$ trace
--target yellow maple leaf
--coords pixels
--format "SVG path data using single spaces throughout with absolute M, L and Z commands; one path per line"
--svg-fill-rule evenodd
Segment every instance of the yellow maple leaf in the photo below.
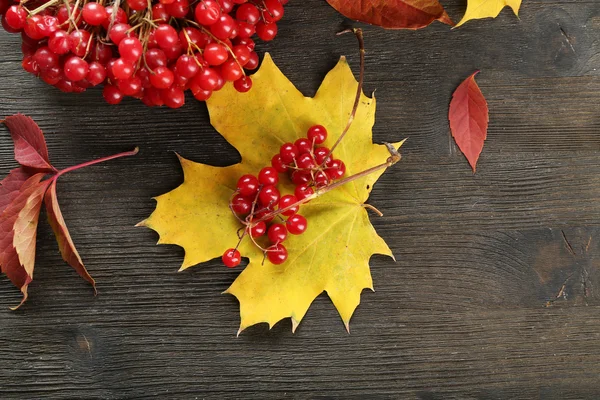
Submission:
M 304 97 L 282 73 L 267 53 L 259 71 L 253 77 L 253 89 L 245 94 L 240 94 L 230 85 L 215 93 L 207 103 L 212 125 L 242 154 L 242 163 L 223 168 L 200 164 L 179 157 L 185 175 L 183 184 L 174 190 L 158 197 L 156 209 L 142 224 L 154 230 L 160 235 L 159 244 L 175 244 L 184 248 L 185 256 L 181 270 L 221 256 L 226 249 L 235 247 L 238 241 L 237 231 L 242 227 L 229 210 L 229 200 L 235 190 L 238 178 L 243 174 L 256 173 L 269 162 L 284 142 L 292 142 L 305 135 L 308 128 L 316 124 L 323 124 L 330 133 L 325 145 L 330 147 L 345 127 L 355 99 L 357 83 L 345 59 L 341 58 L 337 65 L 326 77 L 314 98 Z M 308 230 L 301 236 L 290 235 L 286 241 L 289 257 L 283 265 L 274 265 L 264 258 L 263 253 L 246 238 L 238 249 L 250 262 L 226 292 L 237 297 L 240 303 L 241 330 L 265 321 L 271 327 L 280 320 L 291 316 L 294 331 L 315 298 L 324 291 L 328 293 L 346 326 L 359 303 L 362 290 L 373 286 L 368 263 L 373 254 L 393 255 L 383 239 L 379 237 L 370 223 L 365 204 L 373 185 L 384 170 L 380 170 L 329 192 L 302 206 L 299 212 L 308 219 Z M 374 123 L 375 100 L 362 95 L 354 122 L 334 154 L 345 162 L 348 176 L 385 162 L 390 154 L 384 145 L 373 145 L 371 130 Z M 279 187 L 283 194 L 292 193 L 294 187 L 287 177 L 281 176 Z
M 517 17 L 522 0 L 468 0 L 467 5 L 467 9 L 462 19 L 456 24 L 454 28 L 457 28 L 472 19 L 493 18 L 497 17 L 503 8 L 509 6 L 513 11 Z

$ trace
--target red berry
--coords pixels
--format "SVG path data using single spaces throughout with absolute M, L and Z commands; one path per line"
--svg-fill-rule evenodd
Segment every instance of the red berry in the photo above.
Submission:
M 329 177 L 333 180 L 342 178 L 345 174 L 346 170 L 346 167 L 344 163 L 340 160 L 333 160 L 325 171 Z
M 244 22 L 238 22 L 238 27 L 237 34 L 236 38 L 249 38 L 255 34 L 255 26 L 251 24 Z
M 225 13 L 230 13 L 232 10 L 235 4 L 234 5 L 234 1 L 230 0 L 218 0 L 222 10 Z M 239 2 L 239 0 L 234 0 L 237 2 Z
M 255 47 L 255 43 L 252 39 L 248 38 L 237 38 L 235 41 L 236 45 L 243 45 L 247 47 L 251 52 L 253 51 Z
M 79 57 L 75 56 L 72 56 L 65 61 L 64 66 L 64 73 L 66 78 L 74 82 L 79 81 L 85 78 L 89 70 L 89 66 L 88 63 Z
M 243 77 L 244 75 L 242 68 L 238 64 L 235 59 L 229 58 L 226 62 L 222 64 L 220 69 L 222 77 L 227 81 L 233 82 Z
M 153 49 L 148 49 L 144 55 L 147 64 L 149 69 L 153 70 L 159 67 L 167 67 L 167 58 L 163 50 L 156 48 L 151 48 Z
M 231 248 L 224 252 L 223 257 L 222 255 L 222 260 L 225 266 L 229 268 L 233 268 L 237 266 L 241 263 L 241 256 L 239 251 L 235 249 Z
M 228 51 L 226 47 L 218 43 L 211 43 L 207 44 L 203 52 L 203 56 L 206 61 L 209 65 L 214 66 L 223 64 L 227 60 L 229 56 Z
M 139 60 L 143 53 L 143 47 L 141 43 L 138 38 L 132 37 L 124 37 L 120 42 L 118 46 L 119 53 L 121 58 L 129 62 L 134 63 Z
M 232 49 L 233 52 L 238 62 L 243 66 L 249 61 L 251 52 L 245 45 L 235 45 Z
M 134 73 L 135 69 L 133 64 L 119 57 L 114 63 L 111 68 L 115 78 L 121 80 L 125 79 L 129 79 Z
M 196 44 L 199 48 L 203 48 L 207 45 L 208 36 L 204 33 L 197 29 L 192 27 L 184 27 L 179 33 L 179 37 L 181 42 L 185 48 L 193 47 L 191 46 Z
M 170 17 L 169 13 L 168 13 L 165 5 L 161 3 L 157 3 L 159 4 L 155 4 L 152 8 L 152 18 L 158 23 L 168 23 Z
M 58 18 L 55 17 L 50 15 L 44 15 L 42 18 L 42 22 L 43 24 L 40 31 L 43 33 L 44 37 L 48 37 L 53 33 L 58 30 L 58 24 L 59 26 Z
M 82 14 L 83 18 L 86 23 L 90 25 L 95 26 L 102 25 L 108 18 L 108 14 L 105 7 L 95 2 L 89 2 L 83 7 Z
M 266 223 L 263 221 L 261 221 L 252 226 L 252 227 L 248 228 L 250 235 L 254 238 L 256 238 L 262 236 L 266 233 Z
M 299 200 L 303 200 L 308 197 L 314 194 L 314 190 L 306 184 L 301 184 L 296 187 L 294 193 L 297 199 Z
M 201 68 L 198 61 L 195 56 L 181 55 L 178 59 L 176 63 L 176 67 L 178 74 L 188 79 L 192 78 L 199 72 Z
M 252 79 L 248 76 L 244 76 L 234 82 L 234 87 L 237 91 L 241 93 L 245 93 L 249 91 L 252 87 Z
M 289 207 L 298 202 L 298 199 L 293 195 L 286 195 L 282 196 L 279 202 L 279 209 L 281 210 L 285 208 Z M 297 204 L 296 206 L 292 207 L 287 210 L 282 212 L 281 214 L 285 216 L 289 216 L 293 215 L 298 212 L 299 207 Z
M 246 69 L 251 71 L 256 69 L 257 67 L 258 69 L 259 62 L 259 58 L 257 53 L 253 51 L 252 51 L 250 55 L 250 59 L 249 60 L 244 67 Z
M 192 85 L 191 91 L 192 90 L 193 95 L 196 100 L 200 101 L 204 101 L 208 100 L 211 96 L 212 95 L 212 91 L 199 88 L 195 90 Z
M 263 13 L 263 17 L 266 22 L 276 22 L 282 19 L 284 14 L 284 9 L 282 5 L 279 0 L 265 0 L 264 5 L 266 9 Z
M 66 54 L 70 52 L 70 47 L 71 39 L 68 33 L 62 30 L 58 30 L 51 35 L 48 41 L 48 46 L 50 50 L 56 54 L 61 55 Z
M 205 90 L 213 91 L 218 90 L 221 78 L 218 72 L 214 69 L 208 67 L 204 67 L 194 78 L 194 82 L 200 87 Z
M 298 168 L 305 169 L 310 169 L 316 166 L 315 165 L 312 155 L 308 153 L 303 153 L 305 154 L 302 154 L 296 158 L 296 163 L 298 167 Z
M 202 25 L 208 26 L 213 24 L 218 21 L 221 14 L 221 7 L 216 1 L 212 0 L 202 0 L 198 5 L 195 10 L 195 18 L 198 23 Z
M 109 46 L 102 43 L 94 43 L 90 47 L 89 61 L 96 61 L 104 65 L 112 58 L 113 54 L 112 47 Z
M 276 169 L 278 173 L 283 173 L 287 172 L 288 168 L 288 166 L 282 161 L 281 156 L 280 154 L 277 154 L 272 158 L 271 163 L 272 167 Z
M 89 69 L 87 74 L 86 79 L 92 86 L 96 86 L 100 84 L 105 80 L 106 76 L 106 72 L 105 67 L 98 62 L 91 62 L 89 65 Z
M 217 38 L 221 40 L 225 40 L 232 37 L 232 34 L 237 27 L 235 21 L 232 17 L 227 14 L 222 14 L 215 23 L 210 25 L 210 30 L 213 35 Z
M 260 12 L 254 4 L 248 3 L 244 3 L 239 6 L 236 11 L 236 19 L 240 21 L 246 22 L 255 25 L 260 19 Z
M 283 224 L 274 224 L 269 227 L 268 232 L 267 234 L 270 242 L 274 244 L 278 244 L 284 241 L 287 237 L 287 229 L 285 225 Z
M 276 169 L 272 167 L 264 167 L 260 172 L 258 177 L 259 181 L 260 184 L 265 185 L 275 185 L 279 182 L 279 178 L 278 173 Z
M 307 222 L 306 218 L 298 214 L 296 214 L 289 217 L 286 222 L 286 225 L 289 233 L 296 235 L 299 235 L 305 232 L 307 228 Z
M 109 38 L 114 44 L 118 46 L 122 40 L 131 34 L 127 32 L 132 28 L 129 24 L 119 24 L 121 23 L 113 25 L 109 32 Z
M 123 95 L 119 90 L 117 87 L 110 85 L 105 85 L 103 89 L 103 96 L 107 103 L 111 104 L 112 105 L 119 104 L 122 100 L 124 96 Z
M 291 178 L 292 182 L 296 185 L 306 184 L 310 182 L 311 178 L 311 175 L 309 171 L 306 171 L 296 170 L 292 173 Z
M 39 40 L 45 37 L 44 24 L 42 15 L 35 15 L 28 18 L 24 27 L 24 31 L 26 35 L 30 38 L 35 40 Z M 3 23 L 5 23 L 5 19 L 3 17 Z
M 165 105 L 170 108 L 174 109 L 182 107 L 185 103 L 185 95 L 184 90 L 177 86 L 173 86 L 166 89 L 161 90 L 161 96 L 163 100 Z
M 262 205 L 266 207 L 271 207 L 276 204 L 277 204 L 280 198 L 280 193 L 278 189 L 274 186 L 269 185 L 262 188 L 259 194 L 259 200 Z
M 173 48 L 179 41 L 179 37 L 176 30 L 170 25 L 166 24 L 161 24 L 155 29 L 154 33 L 154 37 L 159 47 L 163 49 Z
M 252 206 L 252 200 L 239 194 L 238 194 L 231 200 L 231 205 L 233 210 L 236 214 L 244 216 L 250 213 Z
M 106 9 L 107 17 L 102 24 L 103 28 L 107 30 L 111 23 L 114 24 L 123 23 L 127 23 L 129 18 L 126 12 L 122 8 L 118 7 L 116 15 L 115 14 L 113 22 L 113 12 L 114 8 L 112 4 L 104 8 Z
M 298 148 L 293 144 L 291 143 L 285 143 L 281 146 L 280 151 L 280 153 L 281 159 L 284 163 L 289 164 L 293 162 L 294 160 L 299 154 Z
M 184 51 L 184 49 L 181 43 L 182 42 L 177 41 L 173 47 L 169 47 L 163 48 L 163 50 L 168 60 L 176 60 Z
M 279 265 L 285 262 L 288 257 L 288 253 L 286 247 L 281 244 L 277 244 L 272 246 L 267 249 L 267 257 L 272 264 Z
M 305 153 L 310 153 L 312 150 L 312 142 L 309 140 L 305 138 L 301 138 L 297 140 L 296 139 L 295 146 L 297 147 L 300 154 Z
M 251 175 L 244 175 L 240 177 L 237 183 L 237 190 L 242 196 L 252 198 L 256 195 L 259 189 L 259 180 L 255 176 Z
M 166 67 L 159 67 L 154 69 L 154 73 L 150 75 L 150 81 L 152 85 L 156 88 L 160 89 L 164 89 L 168 88 L 172 86 L 174 81 L 174 76 L 172 71 Z
M 315 157 L 315 159 L 318 165 L 323 165 L 327 159 L 327 163 L 329 163 L 333 159 L 333 155 L 331 154 L 330 153 L 330 149 L 329 149 L 325 147 L 319 147 L 315 149 L 313 153 Z
M 166 4 L 165 8 L 169 15 L 175 18 L 185 18 L 188 13 L 189 9 L 189 4 L 188 0 L 176 0 L 169 4 Z
M 265 23 L 261 21 L 256 24 L 256 33 L 259 38 L 264 41 L 270 41 L 274 39 L 277 34 L 278 30 L 276 23 Z
M 329 177 L 327 173 L 322 171 L 318 171 L 314 176 L 314 182 L 317 187 L 323 187 L 329 184 L 331 178 Z
M 38 75 L 40 71 L 39 67 L 35 61 L 33 60 L 33 56 L 25 56 L 22 61 L 22 66 L 25 71 L 32 74 L 37 75 Z
M 118 81 L 117 86 L 122 93 L 127 96 L 135 96 L 139 94 L 142 89 L 142 81 L 138 76 L 134 76 L 126 80 L 122 80 Z
M 146 0 L 126 0 L 127 4 L 129 8 L 135 11 L 140 11 L 145 10 L 148 6 L 148 1 Z
M 84 57 L 85 56 L 91 39 L 91 35 L 88 31 L 84 30 L 77 30 L 70 33 L 71 41 L 70 39 L 71 51 L 72 53 L 80 57 Z
M 310 141 L 315 143 L 316 144 L 320 144 L 324 143 L 327 137 L 327 132 L 326 128 L 321 125 L 315 125 L 308 129 L 307 136 Z
M 28 14 L 24 7 L 17 5 L 12 5 L 6 12 L 4 15 L 4 18 L 8 26 L 15 30 L 20 30 L 24 28 L 26 23 Z
M 33 59 L 37 64 L 41 70 L 50 69 L 50 68 L 58 66 L 59 62 L 59 56 L 52 52 L 48 47 L 45 46 L 38 49 L 33 56 Z

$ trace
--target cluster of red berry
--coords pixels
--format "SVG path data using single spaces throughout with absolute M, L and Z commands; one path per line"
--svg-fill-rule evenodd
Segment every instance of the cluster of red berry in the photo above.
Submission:
M 288 234 L 299 235 L 307 230 L 307 219 L 298 213 L 301 204 L 308 202 L 315 193 L 315 189 L 323 188 L 344 176 L 346 169 L 344 162 L 334 158 L 332 152 L 326 147 L 316 146 L 325 142 L 327 135 L 326 127 L 315 125 L 308 130 L 307 137 L 298 139 L 295 143 L 286 143 L 282 145 L 279 153 L 272 158 L 270 167 L 264 167 L 257 176 L 245 175 L 238 180 L 237 189 L 230 202 L 230 208 L 235 216 L 245 227 L 240 239 L 248 235 L 256 246 L 262 250 L 272 264 L 281 264 L 287 260 L 288 252 L 283 244 Z M 294 194 L 281 195 L 277 185 L 279 181 L 279 173 L 287 173 L 295 186 Z M 242 259 L 238 248 L 226 250 L 222 257 L 223 263 L 230 268 L 239 265 Z M 266 234 L 269 244 L 266 248 L 260 245 L 257 240 Z M 280 220 L 274 223 L 275 218 Z
M 285 0 L 110 0 L 110 4 L 83 0 L 0 0 L 0 13 L 4 30 L 14 33 L 21 32 L 24 69 L 63 91 L 80 93 L 91 87 L 104 84 L 103 98 L 110 104 L 117 104 L 126 96 L 138 98 L 149 106 L 181 107 L 185 101 L 184 92 L 189 89 L 197 100 L 206 101 L 213 92 L 221 89 L 227 81 L 231 81 L 239 92 L 248 92 L 253 82 L 244 71 L 257 69 L 259 61 L 252 36 L 256 34 L 263 41 L 273 40 L 277 32 L 277 22 L 283 17 Z

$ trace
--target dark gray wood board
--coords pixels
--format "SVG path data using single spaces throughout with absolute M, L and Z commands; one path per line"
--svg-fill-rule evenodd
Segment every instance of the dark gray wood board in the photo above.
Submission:
M 7 308 L 18 303 L 20 294 L 5 277 L 0 278 L 0 398 L 13 398 L 416 398 L 420 399 L 599 398 L 600 363 L 600 11 L 600 2 L 594 1 L 524 1 L 519 20 L 506 9 L 496 20 L 474 21 L 455 31 L 437 22 L 420 31 L 385 31 L 364 25 L 367 50 L 366 91 L 376 91 L 378 108 L 373 140 L 380 142 L 408 138 L 401 163 L 384 175 L 372 193 L 371 202 L 386 214 L 372 222 L 394 251 L 398 261 L 375 255 L 371 261 L 376 292 L 365 291 L 348 335 L 327 296 L 317 298 L 295 335 L 288 319 L 269 330 L 265 325 L 253 326 L 236 339 L 239 306 L 233 297 L 221 295 L 240 271 L 226 269 L 216 260 L 177 274 L 184 251 L 174 246 L 155 246 L 156 233 L 133 226 L 153 212 L 153 197 L 176 187 L 183 179 L 174 151 L 196 161 L 222 166 L 237 162 L 240 155 L 211 128 L 205 106 L 192 100 L 181 110 L 150 109 L 131 99 L 116 107 L 105 104 L 98 89 L 79 95 L 63 94 L 26 74 L 20 69 L 19 38 L 0 31 L 0 117 L 23 111 L 36 119 L 46 133 L 52 159 L 59 168 L 140 145 L 141 154 L 64 176 L 59 184 L 59 199 L 72 236 L 99 288 L 98 296 L 62 261 L 48 226 L 41 223 L 35 278 L 28 303 L 16 313 Z M 311 96 L 340 55 L 347 55 L 356 72 L 358 61 L 355 40 L 333 35 L 351 24 L 322 0 L 291 1 L 275 42 L 261 45 L 302 92 Z M 450 138 L 446 112 L 453 89 L 477 68 L 482 71 L 477 78 L 491 110 L 489 136 L 475 176 Z M 15 166 L 8 132 L 0 130 L 0 171 L 3 175 Z M 465 8 L 465 0 L 444 1 L 450 15 L 458 21 Z

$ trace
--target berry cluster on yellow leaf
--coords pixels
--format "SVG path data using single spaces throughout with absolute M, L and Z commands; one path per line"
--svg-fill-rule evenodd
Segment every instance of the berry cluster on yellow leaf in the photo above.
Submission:
M 259 71 L 253 76 L 254 86 L 247 94 L 239 95 L 230 84 L 207 101 L 212 125 L 241 153 L 242 163 L 223 168 L 196 163 L 180 157 L 185 181 L 177 188 L 156 198 L 157 206 L 151 216 L 140 224 L 156 231 L 160 237 L 158 244 L 174 244 L 183 247 L 185 255 L 181 270 L 220 257 L 224 250 L 237 246 L 239 222 L 229 209 L 229 200 L 236 189 L 238 178 L 245 174 L 255 174 L 266 166 L 284 143 L 292 142 L 306 134 L 308 128 L 318 123 L 326 126 L 330 134 L 324 145 L 330 147 L 345 127 L 352 110 L 358 83 L 344 58 L 329 72 L 315 96 L 307 98 L 295 88 L 267 54 Z M 302 213 L 310 221 L 305 235 L 289 237 L 287 244 L 289 257 L 285 264 L 275 265 L 264 259 L 264 253 L 249 241 L 241 242 L 239 250 L 250 262 L 225 292 L 236 296 L 240 303 L 241 331 L 254 324 L 268 323 L 270 327 L 284 318 L 291 318 L 293 331 L 297 327 L 315 298 L 324 291 L 329 295 L 347 328 L 352 315 L 359 303 L 362 289 L 374 289 L 368 264 L 372 254 L 394 255 L 370 223 L 365 204 L 375 183 L 385 170 L 381 169 L 329 192 L 304 205 Z M 390 156 L 386 146 L 373 144 L 371 131 L 375 118 L 375 100 L 361 95 L 354 122 L 335 152 L 346 162 L 347 175 L 353 175 L 384 162 Z M 280 183 L 282 195 L 293 192 L 294 186 L 287 176 L 282 176 Z

